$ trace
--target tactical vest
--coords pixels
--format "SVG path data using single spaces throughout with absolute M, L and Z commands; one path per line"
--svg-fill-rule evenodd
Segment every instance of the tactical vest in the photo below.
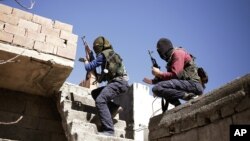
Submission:
M 108 82 L 112 80 L 117 77 L 122 76 L 124 75 L 125 71 L 124 66 L 122 62 L 122 58 L 116 53 L 111 49 L 107 49 L 103 51 L 102 52 L 102 53 L 104 56 L 106 60 L 106 63 L 102 65 L 101 79 L 100 82 L 104 81 L 108 81 Z
M 178 79 L 185 80 L 191 80 L 196 82 L 200 82 L 200 78 L 198 74 L 198 70 L 197 72 L 198 69 L 194 61 L 194 58 L 191 54 L 192 60 L 184 64 L 184 70 L 178 74 L 176 74 L 178 78 Z M 171 56 L 169 60 L 168 59 L 167 69 L 170 70 L 170 68 L 173 62 L 172 55 Z M 184 50 L 181 48 L 175 48 L 173 52 L 176 50 L 180 49 Z

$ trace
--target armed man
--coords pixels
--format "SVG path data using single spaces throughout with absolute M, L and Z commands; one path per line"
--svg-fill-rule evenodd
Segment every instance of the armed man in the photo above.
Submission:
M 91 94 L 95 101 L 102 127 L 102 131 L 99 134 L 110 136 L 114 136 L 114 127 L 112 118 L 119 112 L 122 110 L 122 107 L 112 101 L 114 98 L 127 91 L 129 86 L 128 83 L 128 76 L 121 58 L 114 50 L 112 46 L 106 38 L 102 36 L 99 36 L 94 40 L 93 44 L 93 48 L 96 55 L 96 58 L 90 62 L 88 62 L 86 58 L 84 61 L 86 71 L 92 71 L 96 69 L 97 67 L 101 67 L 101 73 L 98 78 L 98 82 L 100 83 L 106 81 L 107 81 L 107 85 L 105 86 L 100 87 L 96 89 L 92 90 Z
M 166 104 L 164 106 L 162 103 L 162 109 L 164 113 L 167 109 L 169 103 L 177 106 L 181 104 L 179 99 L 185 100 L 189 100 L 193 98 L 197 95 L 201 95 L 203 93 L 204 87 L 202 80 L 198 74 L 198 68 L 194 62 L 194 57 L 182 48 L 174 48 L 171 41 L 166 38 L 161 38 L 157 43 L 157 51 L 159 55 L 163 60 L 167 62 L 166 68 L 167 70 L 166 72 L 160 71 L 159 67 L 155 67 L 154 64 L 152 68 L 152 73 L 155 77 L 154 79 L 144 78 L 143 81 L 148 84 L 154 84 L 152 91 L 154 95 L 166 100 Z M 205 84 L 208 81 L 206 80 Z

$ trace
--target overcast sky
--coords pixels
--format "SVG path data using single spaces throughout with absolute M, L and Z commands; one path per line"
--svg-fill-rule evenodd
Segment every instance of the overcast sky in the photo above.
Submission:
M 135 83 L 143 83 L 142 80 L 145 76 L 149 77 L 153 77 L 151 73 L 151 62 L 147 50 L 151 50 L 155 51 L 153 55 L 161 66 L 161 70 L 165 70 L 165 62 L 159 58 L 155 49 L 156 43 L 160 37 L 164 37 L 169 38 L 176 47 L 181 46 L 198 58 L 196 60 L 198 65 L 204 67 L 208 73 L 209 77 L 209 81 L 205 92 L 208 92 L 250 72 L 250 26 L 250 0 L 122 0 L 53 0 L 35 0 L 36 2 L 33 9 L 28 11 L 29 12 L 55 20 L 58 20 L 73 25 L 73 33 L 80 37 L 85 35 L 88 42 L 91 47 L 93 41 L 97 36 L 102 35 L 109 39 L 116 51 L 121 55 L 123 59 L 130 77 L 130 84 Z M 86 72 L 83 65 L 78 60 L 78 58 L 85 55 L 82 43 L 79 37 L 78 43 L 77 54 L 74 69 L 66 81 L 77 84 L 85 77 Z M 1 0 L 0 3 L 22 9 L 14 0 Z M 29 0 L 19 0 L 28 5 Z

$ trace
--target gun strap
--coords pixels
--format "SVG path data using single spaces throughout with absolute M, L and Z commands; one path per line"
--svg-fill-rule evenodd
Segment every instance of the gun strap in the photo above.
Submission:
M 168 108 L 169 103 L 163 96 L 161 100 L 162 112 L 164 113 Z

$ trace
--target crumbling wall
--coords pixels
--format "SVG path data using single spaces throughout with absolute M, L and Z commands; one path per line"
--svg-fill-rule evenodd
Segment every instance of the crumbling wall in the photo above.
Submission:
M 41 95 L 50 95 L 55 91 L 59 90 L 62 85 L 73 69 L 78 36 L 72 33 L 73 26 L 59 21 L 47 18 L 15 8 L 0 4 L 0 79 L 0 87 L 3 88 L 20 91 L 27 93 Z
M 64 83 L 60 90 L 60 93 L 57 98 L 57 106 L 59 111 L 62 118 L 62 124 L 68 141 L 132 141 L 131 139 L 127 139 L 125 135 L 126 133 L 126 122 L 119 119 L 119 115 L 116 115 L 113 120 L 115 133 L 114 132 L 114 136 L 106 136 L 98 134 L 99 131 L 101 131 L 101 124 L 99 118 L 98 113 L 95 106 L 95 102 L 90 93 L 91 91 L 90 89 L 86 88 L 76 85 L 68 83 Z
M 230 137 L 229 133 L 230 125 L 235 124 L 250 124 L 250 73 L 229 83 L 224 86 L 198 98 L 190 101 L 183 105 L 177 107 L 171 110 L 167 111 L 163 114 L 156 116 L 150 119 L 149 130 L 150 130 L 149 137 L 151 141 L 192 141 L 213 141 L 217 140 L 224 141 L 228 141 Z
M 61 120 L 58 110 L 57 112 L 56 102 L 51 98 L 44 97 L 40 96 L 31 95 L 24 93 L 9 90 L 5 89 L 0 89 L 0 140 L 5 140 L 34 141 L 66 141 L 66 138 L 62 127 Z

